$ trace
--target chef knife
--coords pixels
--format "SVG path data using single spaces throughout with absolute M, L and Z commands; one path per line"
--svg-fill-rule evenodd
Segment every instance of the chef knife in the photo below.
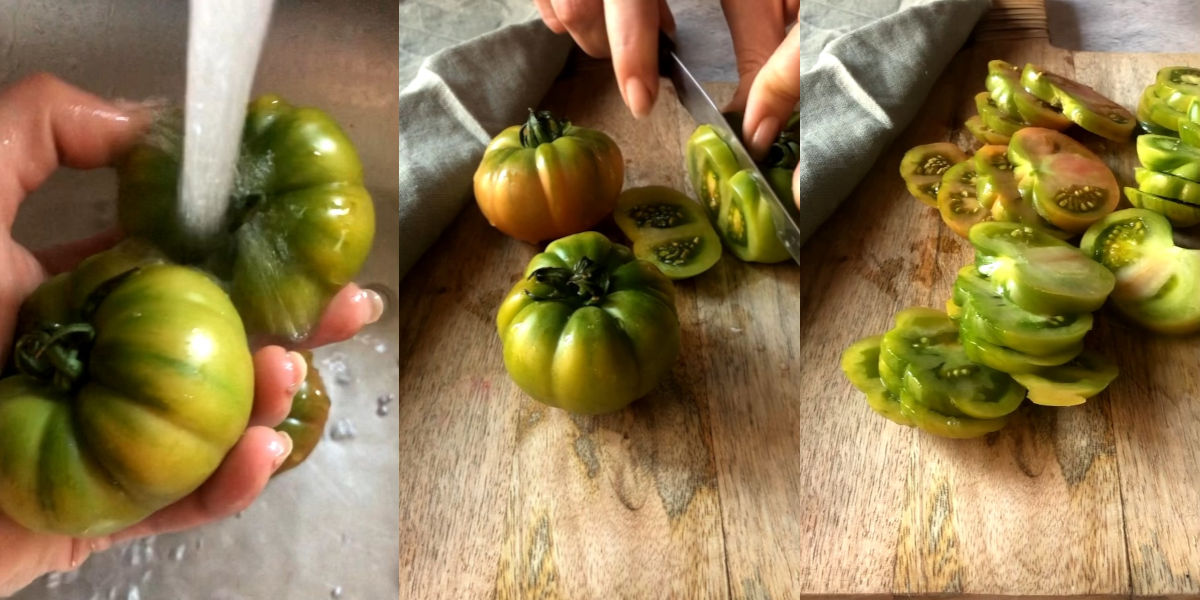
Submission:
M 727 144 L 736 158 L 741 169 L 750 169 L 758 185 L 761 196 L 771 209 L 777 235 L 793 259 L 800 265 L 801 236 L 797 221 L 799 216 L 797 208 L 793 203 L 782 201 L 775 193 L 741 142 L 740 137 L 680 58 L 672 40 L 664 34 L 659 34 L 659 72 L 671 80 L 681 103 L 697 123 L 710 125 Z

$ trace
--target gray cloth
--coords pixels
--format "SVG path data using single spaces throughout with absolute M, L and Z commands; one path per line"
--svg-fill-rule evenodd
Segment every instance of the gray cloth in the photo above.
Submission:
M 831 40 L 815 48 L 802 45 L 802 65 L 809 67 L 801 73 L 800 125 L 799 202 L 801 238 L 806 241 L 859 182 L 883 150 L 914 117 L 933 84 L 988 7 L 989 0 L 925 0 L 878 19 L 865 6 L 886 10 L 886 4 L 908 4 L 890 0 L 855 3 L 856 14 L 812 2 L 801 2 L 802 6 L 814 7 L 815 14 L 803 7 L 798 26 L 810 29 L 813 38 Z
M 910 121 L 933 83 L 988 6 L 990 0 L 865 0 L 835 5 L 803 0 L 797 26 L 802 28 L 802 65 L 800 197 L 804 239 L 835 211 L 894 136 Z M 506 126 L 523 120 L 527 108 L 536 106 L 562 68 L 572 43 L 569 37 L 554 35 L 537 20 L 500 29 L 427 58 L 413 80 L 400 92 L 400 272 L 402 277 L 472 199 L 472 177 L 488 140 Z

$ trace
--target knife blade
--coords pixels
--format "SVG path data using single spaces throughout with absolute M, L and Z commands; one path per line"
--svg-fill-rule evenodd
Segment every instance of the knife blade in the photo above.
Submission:
M 660 73 L 671 80 L 681 103 L 698 125 L 709 124 L 729 146 L 741 169 L 750 169 L 758 185 L 761 197 L 765 199 L 772 213 L 776 233 L 790 255 L 797 264 L 803 264 L 800 257 L 801 239 L 800 231 L 797 224 L 799 216 L 797 207 L 793 204 L 783 202 L 775 193 L 742 143 L 739 136 L 701 85 L 688 69 L 679 56 L 673 41 L 661 32 L 659 38 L 659 65 Z

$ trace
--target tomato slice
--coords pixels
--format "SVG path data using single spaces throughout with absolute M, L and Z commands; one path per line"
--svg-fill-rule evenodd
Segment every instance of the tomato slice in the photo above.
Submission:
M 994 419 L 978 419 L 952 416 L 927 408 L 914 399 L 911 393 L 905 391 L 900 394 L 900 402 L 904 415 L 916 426 L 922 430 L 941 437 L 956 439 L 967 439 L 979 437 L 1002 429 L 1008 422 L 1008 416 Z
M 1125 193 L 1131 204 L 1136 207 L 1150 210 L 1163 215 L 1176 227 L 1190 227 L 1200 223 L 1200 205 L 1152 193 L 1147 191 L 1126 187 Z
M 1072 313 L 1053 315 L 1034 313 L 1016 305 L 980 274 L 974 265 L 968 265 L 959 271 L 954 287 L 955 300 L 963 307 L 963 318 L 974 318 L 983 339 L 1025 353 L 1035 355 L 1053 354 L 1079 347 L 1088 331 L 1092 329 L 1093 319 L 1091 313 Z
M 955 165 L 945 172 L 937 195 L 939 212 L 944 222 L 958 235 L 965 238 L 973 225 L 991 218 L 991 208 L 981 203 L 977 196 L 975 161 L 968 160 Z
M 1064 364 L 1075 358 L 1082 350 L 1082 344 L 1054 354 L 1038 355 L 1026 354 L 1004 346 L 987 341 L 974 320 L 962 320 L 961 325 L 961 341 L 965 354 L 970 360 L 1008 374 L 1015 374 L 1035 372 L 1044 367 Z
M 716 226 L 726 246 L 740 259 L 749 262 L 776 263 L 790 259 L 789 253 L 776 234 L 774 217 L 768 204 L 764 199 L 768 185 L 750 169 L 740 171 L 721 184 L 721 202 L 716 221 Z
M 937 197 L 943 174 L 953 166 L 967 160 L 968 156 L 955 144 L 948 142 L 939 142 L 917 146 L 908 150 L 902 158 L 899 170 L 909 192 L 924 204 L 934 207 L 938 206 Z
M 1007 144 L 1010 138 L 1009 136 L 1002 134 L 992 129 L 985 124 L 980 116 L 977 114 L 969 117 L 964 124 L 966 128 L 973 136 L 978 141 L 983 144 Z
M 1032 197 L 1035 209 L 1046 220 L 1064 231 L 1079 233 L 1104 216 L 1114 211 L 1120 200 L 1120 189 L 1116 179 L 1105 163 L 1073 154 L 1062 154 L 1049 157 L 1037 164 L 1032 172 L 1026 171 L 1017 185 L 1026 195 Z M 1021 177 L 1022 173 L 1018 171 L 1016 176 Z
M 1179 138 L 1183 143 L 1192 147 L 1200 149 L 1200 120 L 1196 121 L 1181 122 L 1178 133 Z
M 1120 200 L 1118 183 L 1106 164 L 1088 149 L 1060 132 L 1042 128 L 1028 128 L 1013 136 L 1008 147 L 1008 156 L 1022 196 L 1031 200 L 1038 214 L 1047 221 L 1063 231 L 1078 233 L 1116 208 Z
M 1116 287 L 1112 295 L 1113 303 L 1119 311 L 1146 328 L 1167 334 L 1186 334 L 1200 331 L 1200 250 L 1183 249 L 1174 245 L 1171 227 L 1165 216 L 1142 208 L 1131 208 L 1115 212 L 1090 228 L 1080 243 L 1086 253 L 1099 259 L 1116 274 Z
M 1086 85 L 1046 70 L 1034 64 L 1026 64 L 1022 72 L 1021 81 L 1027 91 L 1051 105 L 1060 107 L 1064 116 L 1084 129 L 1101 136 L 1116 141 L 1127 140 L 1136 124 L 1135 116 L 1123 107 Z
M 1156 84 L 1165 103 L 1180 112 L 1187 113 L 1193 105 L 1200 102 L 1200 68 L 1181 66 L 1169 66 L 1159 70 L 1156 75 Z
M 996 105 L 990 94 L 986 91 L 978 93 L 975 97 L 975 101 L 978 114 L 986 126 L 1002 135 L 1011 136 L 1019 130 L 1027 126 L 1017 115 L 1009 115 Z
M 1138 121 L 1147 132 L 1163 135 L 1172 135 L 1179 129 L 1180 123 L 1189 121 L 1188 115 L 1171 107 L 1160 97 L 1156 86 L 1152 85 L 1146 88 L 1139 100 L 1136 116 Z
M 892 421 L 909 427 L 913 423 L 905 416 L 894 393 L 886 388 L 880 377 L 880 344 L 883 336 L 877 335 L 858 340 L 843 352 L 841 360 L 841 369 L 854 387 L 866 395 L 869 406 L 876 412 Z
M 1049 104 L 1025 90 L 1021 85 L 1019 68 L 1002 60 L 993 60 L 988 63 L 988 74 L 984 82 L 994 103 L 1011 117 L 1018 117 L 1028 125 L 1059 130 L 1065 129 L 1071 125 L 1071 121 Z
M 1135 178 L 1141 191 L 1152 194 L 1193 204 L 1200 204 L 1200 182 L 1196 182 L 1167 173 L 1156 172 L 1139 166 L 1135 171 Z
M 1005 293 L 1015 304 L 1032 312 L 1049 315 L 1093 312 L 1101 307 L 1113 289 L 1114 279 L 1110 271 L 1079 249 L 1034 227 L 1006 222 L 988 222 L 972 227 L 969 238 L 976 251 L 976 262 L 979 272 Z
M 1082 404 L 1088 399 L 1101 393 L 1117 376 L 1119 372 L 1117 366 L 1104 356 L 1093 351 L 1085 350 L 1073 360 L 1063 365 L 1043 368 L 1031 373 L 1011 375 L 1014 379 L 1027 389 L 1029 400 L 1034 403 L 1049 406 L 1072 406 Z
M 613 217 L 617 225 L 632 242 L 634 255 L 641 259 L 650 262 L 671 279 L 682 279 L 696 276 L 712 267 L 720 259 L 722 252 L 721 242 L 699 204 L 677 190 L 664 186 L 631 187 L 620 194 Z
M 1098 156 L 1085 146 L 1072 138 L 1055 130 L 1040 128 L 1030 127 L 1021 130 L 1013 136 L 1008 145 L 1009 158 L 1016 168 L 1024 164 L 1036 162 L 1040 159 L 1058 154 L 1067 153 L 1093 159 L 1100 160 Z
M 947 355 L 945 361 L 933 369 L 923 370 L 908 369 L 903 380 L 903 392 L 907 392 L 917 404 L 950 416 L 958 416 L 976 419 L 991 419 L 1003 417 L 1016 410 L 1026 395 L 1026 390 L 1017 384 L 1006 374 L 968 360 L 959 345 L 956 352 Z
M 1138 136 L 1136 144 L 1138 158 L 1144 167 L 1151 170 L 1168 173 L 1194 181 L 1200 182 L 1200 149 L 1183 143 L 1179 138 L 1154 134 L 1146 134 Z
M 1175 247 L 1168 250 L 1170 276 L 1154 295 L 1140 300 L 1133 300 L 1123 297 L 1114 297 L 1114 305 L 1125 315 L 1150 330 L 1171 335 L 1187 335 L 1200 331 L 1200 251 Z M 1122 278 L 1118 276 L 1118 285 L 1122 285 Z
M 1120 276 L 1121 270 L 1149 256 L 1161 254 L 1164 250 L 1174 247 L 1172 228 L 1167 219 L 1161 214 L 1144 209 L 1135 208 L 1116 211 L 1090 227 L 1080 240 L 1080 248 L 1088 256 Z

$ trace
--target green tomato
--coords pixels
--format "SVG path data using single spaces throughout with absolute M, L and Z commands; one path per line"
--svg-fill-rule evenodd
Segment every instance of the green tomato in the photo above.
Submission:
M 21 373 L 0 380 L 0 510 L 30 530 L 76 536 L 102 536 L 124 528 L 191 493 L 212 474 L 247 427 L 253 398 L 253 364 L 242 323 L 229 298 L 209 276 L 192 268 L 168 264 L 121 248 L 86 259 L 73 273 L 56 276 L 39 287 L 23 306 L 13 361 Z
M 1023 88 L 1020 81 L 1021 69 L 1002 60 L 993 60 L 988 63 L 988 74 L 985 80 L 985 84 L 995 104 L 1009 115 L 1018 115 L 1027 125 L 1062 130 L 1071 125 L 1071 121 L 1064 116 L 1048 103 L 1030 93 Z
M 163 248 L 174 261 L 203 266 L 225 282 L 250 334 L 271 341 L 295 342 L 311 334 L 332 297 L 356 276 L 370 250 L 374 234 L 374 207 L 363 182 L 361 162 L 349 139 L 329 116 L 318 109 L 293 107 L 275 96 L 263 96 L 249 103 L 235 185 L 224 220 L 226 227 L 216 235 L 200 238 L 189 231 L 181 217 L 177 191 L 181 152 L 180 119 L 178 114 L 161 120 L 141 144 L 132 150 L 118 166 L 120 222 L 128 232 L 148 238 Z
M 307 363 L 307 373 L 292 399 L 292 405 L 288 415 L 275 429 L 287 433 L 293 442 L 292 451 L 273 475 L 274 476 L 289 470 L 305 461 L 321 440 L 331 405 L 321 374 L 312 360 L 311 351 L 300 351 L 301 355 Z
M 650 392 L 669 371 L 679 353 L 680 335 L 673 283 L 650 263 L 636 259 L 629 248 L 612 242 L 597 232 L 583 232 L 551 242 L 544 252 L 533 257 L 520 281 L 515 284 L 497 311 L 497 329 L 502 342 L 505 367 L 515 383 L 535 400 L 575 413 L 596 414 L 617 411 Z

